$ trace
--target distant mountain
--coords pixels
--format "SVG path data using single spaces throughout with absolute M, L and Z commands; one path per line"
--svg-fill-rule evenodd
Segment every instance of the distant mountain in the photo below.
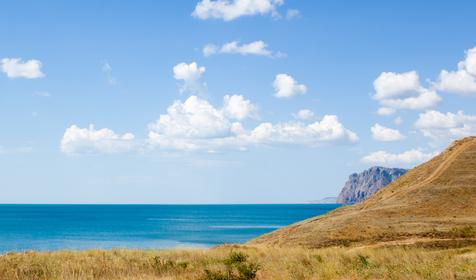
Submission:
M 248 244 L 254 244 L 280 246 L 321 247 L 341 245 L 346 246 L 368 244 L 414 244 L 420 246 L 454 246 L 466 242 L 473 245 L 476 241 L 476 137 L 468 137 L 461 140 L 456 141 L 443 152 L 429 161 L 410 170 L 405 174 L 361 203 L 350 206 L 343 206 L 324 215 L 311 218 L 280 229 L 251 240 Z
M 310 201 L 309 202 L 309 203 L 314 204 L 335 204 L 337 203 L 336 200 L 338 198 L 334 197 L 324 197 L 324 198 L 316 200 Z
M 378 167 L 373 167 L 358 174 L 356 173 L 350 175 L 348 179 L 336 200 L 337 203 L 346 204 L 353 204 L 362 201 L 366 199 L 379 190 L 407 172 L 407 169 Z

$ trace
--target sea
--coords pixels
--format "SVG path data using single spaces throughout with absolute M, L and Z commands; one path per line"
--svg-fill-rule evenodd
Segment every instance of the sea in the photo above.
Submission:
M 266 233 L 301 220 L 325 213 L 341 206 L 337 204 L 292 204 L 238 205 L 56 205 L 9 205 L 0 205 L 0 252 L 35 250 L 36 251 L 100 249 L 122 248 L 157 249 L 184 247 L 211 247 L 226 243 L 242 243 Z

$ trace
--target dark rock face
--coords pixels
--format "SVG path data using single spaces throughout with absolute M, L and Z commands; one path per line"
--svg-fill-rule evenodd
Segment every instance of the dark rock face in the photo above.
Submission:
M 337 198 L 337 203 L 348 204 L 353 204 L 362 201 L 366 199 L 379 190 L 401 176 L 406 173 L 407 169 L 378 167 L 371 167 L 370 169 L 366 170 L 359 174 L 355 173 L 349 176 L 349 178 Z

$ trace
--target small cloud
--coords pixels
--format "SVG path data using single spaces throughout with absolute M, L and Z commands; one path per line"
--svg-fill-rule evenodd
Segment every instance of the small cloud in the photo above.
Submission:
M 278 17 L 277 8 L 283 4 L 284 4 L 284 0 L 230 0 L 203 0 L 198 2 L 191 16 L 204 20 L 209 19 L 221 19 L 225 21 L 231 21 L 243 16 L 247 16 L 271 14 L 274 17 Z
M 189 64 L 185 63 L 179 63 L 173 67 L 173 73 L 175 79 L 183 82 L 183 85 L 181 87 L 180 92 L 189 92 L 193 94 L 204 94 L 206 90 L 206 84 L 201 81 L 202 76 L 206 70 L 204 66 L 199 67 L 195 61 Z
M 373 83 L 375 91 L 373 98 L 379 102 L 381 106 L 379 109 L 378 113 L 382 115 L 389 115 L 400 109 L 419 110 L 430 108 L 436 106 L 441 101 L 441 97 L 432 89 L 425 88 L 420 84 L 420 80 L 417 71 L 411 71 L 402 73 L 386 72 L 381 73 Z
M 105 73 L 105 74 L 107 78 L 107 83 L 112 86 L 116 85 L 117 84 L 117 80 L 115 78 L 112 74 L 112 69 L 111 65 L 107 62 L 104 62 L 102 68 L 102 72 Z
M 451 141 L 468 136 L 476 135 L 476 115 L 465 114 L 462 110 L 455 113 L 450 112 L 444 113 L 435 110 L 431 110 L 420 114 L 415 124 L 415 126 L 424 136 L 429 138 L 436 142 L 445 144 Z
M 273 58 L 279 58 L 287 56 L 283 53 L 279 52 L 274 52 L 268 49 L 268 44 L 260 40 L 245 44 L 240 44 L 240 42 L 236 41 L 229 42 L 224 44 L 220 47 L 214 44 L 206 44 L 202 50 L 203 55 L 206 57 L 216 54 L 239 54 L 244 56 L 249 55 L 263 56 Z
M 380 107 L 379 109 L 378 107 L 377 114 L 384 116 L 386 116 L 394 114 L 397 111 L 393 108 L 385 107 Z
M 35 59 L 24 61 L 20 58 L 5 58 L 0 61 L 1 69 L 7 76 L 7 77 L 12 79 L 17 78 L 21 78 L 32 79 L 41 78 L 46 75 L 41 71 L 42 63 L 41 61 Z
M 293 116 L 295 119 L 302 120 L 309 120 L 313 118 L 314 118 L 315 115 L 313 111 L 308 109 L 301 109 L 303 110 L 299 110 L 297 113 L 293 114 Z
M 436 83 L 436 87 L 438 90 L 457 93 L 465 95 L 476 95 L 476 47 L 474 47 L 466 51 L 466 55 L 464 60 L 458 63 L 458 70 L 452 71 L 442 70 L 440 73 L 438 82 Z
M 299 18 L 301 15 L 299 11 L 300 10 L 294 9 L 288 9 L 286 13 L 286 16 L 285 16 L 287 20 L 296 19 L 294 18 Z
M 374 152 L 362 158 L 363 162 L 370 164 L 380 165 L 392 167 L 401 166 L 411 166 L 428 160 L 435 156 L 436 156 L 437 152 L 431 153 L 425 153 L 417 149 L 413 149 L 396 154 L 381 150 L 381 151 Z
M 275 92 L 275 96 L 279 98 L 289 98 L 293 97 L 297 95 L 304 94 L 307 92 L 307 88 L 304 84 L 300 84 L 291 76 L 287 74 L 278 74 L 275 78 L 273 85 Z
M 205 57 L 208 57 L 212 55 L 217 53 L 219 51 L 219 47 L 213 44 L 208 44 L 203 47 L 202 52 Z
M 378 123 L 371 127 L 371 130 L 373 139 L 377 140 L 378 141 L 384 141 L 386 142 L 403 140 L 405 137 L 399 130 L 388 128 L 381 125 Z
M 66 130 L 61 141 L 60 148 L 62 152 L 69 155 L 78 154 L 110 154 L 131 151 L 135 148 L 135 141 L 134 143 L 135 136 L 131 133 L 126 133 L 122 135 L 117 134 L 109 128 L 95 129 L 94 125 L 90 125 L 89 128 L 81 128 L 76 125 L 73 125 L 66 129 Z
M 403 120 L 400 116 L 394 119 L 394 123 L 397 125 L 401 125 L 403 122 Z

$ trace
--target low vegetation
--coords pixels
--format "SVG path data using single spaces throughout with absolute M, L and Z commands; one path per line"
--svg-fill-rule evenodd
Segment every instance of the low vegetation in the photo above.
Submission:
M 215 249 L 165 250 L 161 251 L 147 250 L 94 250 L 73 252 L 69 251 L 9 253 L 0 256 L 0 279 L 112 279 L 187 279 L 220 280 L 276 279 L 476 279 L 476 246 L 452 249 L 405 247 L 360 247 L 336 247 L 320 249 L 247 247 L 243 246 L 223 246 Z

